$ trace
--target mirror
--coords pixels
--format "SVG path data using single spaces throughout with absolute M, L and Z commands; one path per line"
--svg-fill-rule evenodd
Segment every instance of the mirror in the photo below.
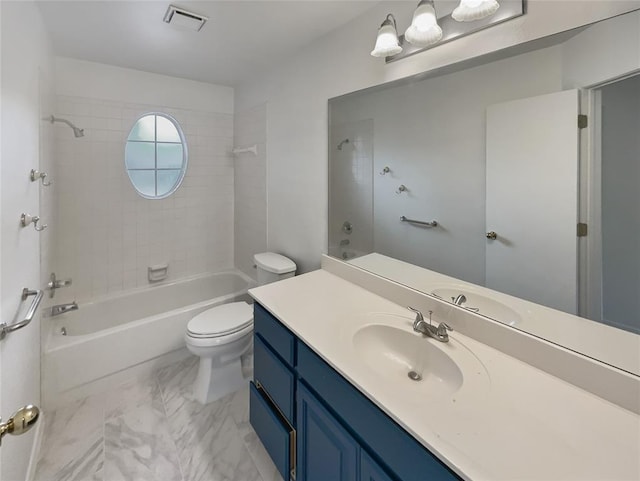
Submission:
M 636 11 L 489 56 L 485 63 L 461 64 L 329 100 L 329 254 L 419 290 L 421 286 L 402 269 L 381 269 L 379 263 L 366 263 L 372 252 L 449 276 L 450 282 L 469 288 L 460 307 L 479 308 L 479 313 L 640 375 L 637 354 L 640 325 L 640 208 L 640 75 L 640 12 Z M 508 309 L 491 307 L 487 297 L 493 290 L 581 317 L 566 337 L 578 339 L 575 346 L 558 337 L 555 326 L 545 328 L 501 317 Z M 619 350 L 621 337 L 630 348 L 631 366 L 608 359 L 607 351 Z M 588 346 L 579 342 L 594 325 L 598 333 L 598 353 L 590 352 Z M 425 292 L 453 303 L 458 297 L 444 284 L 440 289 L 429 287 Z M 474 286 L 490 288 L 478 293 Z

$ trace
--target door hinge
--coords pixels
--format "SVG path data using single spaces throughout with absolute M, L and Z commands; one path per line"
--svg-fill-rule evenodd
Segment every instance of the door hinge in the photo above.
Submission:
M 588 225 L 585 223 L 578 223 L 577 226 L 577 236 L 580 237 L 586 237 L 588 232 Z
M 583 129 L 587 127 L 588 125 L 588 119 L 587 115 L 581 114 L 579 114 L 578 117 L 578 127 L 579 129 Z

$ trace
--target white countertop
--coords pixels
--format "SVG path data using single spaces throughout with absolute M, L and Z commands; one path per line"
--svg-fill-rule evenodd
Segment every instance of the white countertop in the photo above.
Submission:
M 390 313 L 389 320 L 407 318 L 396 327 L 409 329 L 413 318 L 406 309 L 323 270 L 313 272 L 250 290 L 250 294 L 328 363 L 460 476 L 470 480 L 640 480 L 640 416 L 465 336 L 457 332 L 450 333 L 451 343 L 437 347 L 443 349 L 467 348 L 486 369 L 483 383 L 467 384 L 475 387 L 425 401 L 414 396 L 401 396 L 360 360 L 351 342 L 352 325 L 368 313 Z M 426 337 L 423 342 L 439 342 Z

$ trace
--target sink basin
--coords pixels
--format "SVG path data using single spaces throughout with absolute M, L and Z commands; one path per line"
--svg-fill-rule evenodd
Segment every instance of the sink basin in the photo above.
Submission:
M 402 398 L 404 403 L 412 404 L 416 409 L 423 409 L 426 402 L 452 402 L 472 404 L 490 391 L 490 376 L 485 366 L 476 356 L 457 336 L 465 337 L 454 331 L 449 334 L 449 342 L 442 342 L 415 332 L 412 327 L 415 316 L 407 310 L 406 314 L 386 312 L 372 312 L 355 314 L 343 320 L 337 338 L 336 350 L 348 361 L 353 376 L 352 380 L 369 392 L 376 392 L 378 396 L 388 396 L 392 399 Z
M 460 307 L 465 308 L 508 325 L 514 326 L 522 322 L 522 317 L 514 310 L 498 301 L 470 291 L 468 289 L 451 287 L 453 288 L 440 288 L 432 291 L 432 295 L 451 303 L 458 295 L 463 294 L 467 299 L 465 303 Z
M 420 334 L 387 325 L 377 324 L 363 326 L 353 334 L 353 344 L 361 360 L 385 380 L 397 382 L 404 384 L 406 388 L 421 390 L 434 394 L 451 395 L 460 389 L 463 384 L 463 374 L 458 365 L 446 351 L 448 346 L 436 346 L 439 341 L 427 339 Z

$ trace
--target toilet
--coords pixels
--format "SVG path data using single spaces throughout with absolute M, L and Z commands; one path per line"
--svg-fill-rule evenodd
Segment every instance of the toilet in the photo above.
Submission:
M 253 307 L 246 302 L 234 302 L 216 306 L 197 315 L 189 321 L 185 335 L 186 345 L 189 351 L 200 358 L 198 371 L 194 385 L 193 393 L 196 400 L 203 404 L 207 404 L 241 388 L 246 384 L 241 367 L 241 356 L 247 352 L 252 343 L 253 321 Z M 296 264 L 286 257 L 275 253 L 268 252 L 253 255 L 257 271 L 258 286 L 295 276 Z

